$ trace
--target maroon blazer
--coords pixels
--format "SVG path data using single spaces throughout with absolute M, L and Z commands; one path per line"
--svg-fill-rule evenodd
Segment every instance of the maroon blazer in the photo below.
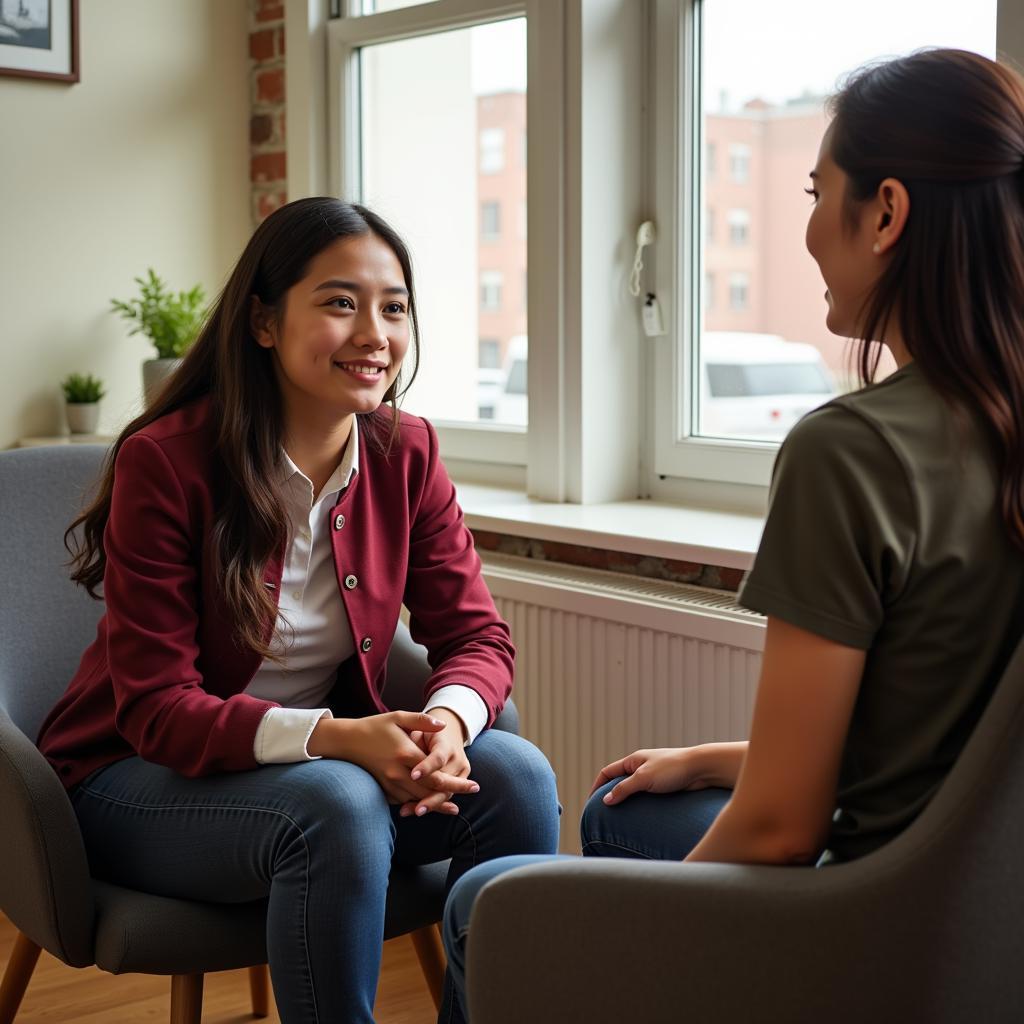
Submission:
M 216 429 L 206 398 L 161 418 L 123 443 L 116 461 L 111 511 L 104 538 L 107 561 L 104 581 L 105 613 L 71 683 L 42 726 L 38 745 L 68 788 L 98 768 L 133 754 L 191 776 L 255 768 L 254 739 L 261 718 L 274 703 L 243 694 L 261 662 L 260 656 L 237 645 L 213 574 L 210 545 L 215 513 Z M 487 706 L 490 726 L 511 691 L 514 651 L 507 625 L 497 614 L 451 483 L 438 457 L 436 433 L 426 421 L 403 413 L 399 440 L 387 458 L 361 437 L 359 470 L 330 514 L 333 551 L 339 581 L 351 573 L 360 581 L 353 591 L 339 585 L 357 652 L 339 667 L 338 685 L 346 698 L 370 712 L 387 710 L 381 698 L 389 649 L 403 602 L 409 610 L 412 636 L 427 647 L 432 671 L 424 695 L 453 682 L 474 688 Z M 279 594 L 283 551 L 266 568 L 265 581 Z

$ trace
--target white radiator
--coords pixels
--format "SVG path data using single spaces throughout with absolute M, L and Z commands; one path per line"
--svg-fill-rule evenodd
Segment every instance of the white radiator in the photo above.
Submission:
M 763 645 L 764 617 L 737 607 L 732 593 L 686 585 L 481 551 L 486 579 L 501 614 L 509 623 L 518 652 L 514 695 L 522 717 L 522 733 L 546 753 L 556 773 L 563 808 L 562 850 L 579 853 L 578 823 L 591 783 L 602 765 L 643 747 L 687 745 L 747 737 Z

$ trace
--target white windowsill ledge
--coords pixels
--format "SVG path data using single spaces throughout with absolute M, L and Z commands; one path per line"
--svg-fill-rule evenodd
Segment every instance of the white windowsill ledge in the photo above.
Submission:
M 763 517 L 695 508 L 660 502 L 637 500 L 586 506 L 545 502 L 532 499 L 515 489 L 465 483 L 457 485 L 458 499 L 470 528 L 504 534 L 743 570 L 750 569 L 763 527 Z

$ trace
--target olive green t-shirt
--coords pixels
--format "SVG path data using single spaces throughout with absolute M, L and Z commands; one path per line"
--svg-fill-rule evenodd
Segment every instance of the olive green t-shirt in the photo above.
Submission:
M 842 861 L 866 854 L 901 832 L 925 806 L 956 759 L 985 706 L 1024 627 L 1024 555 L 1013 546 L 1000 518 L 997 469 L 993 450 L 971 415 L 954 413 L 912 362 L 878 385 L 838 398 L 803 418 L 784 441 L 774 468 L 768 518 L 755 562 L 740 591 L 741 604 L 842 644 L 869 652 L 842 757 L 836 810 L 828 845 L 831 857 Z

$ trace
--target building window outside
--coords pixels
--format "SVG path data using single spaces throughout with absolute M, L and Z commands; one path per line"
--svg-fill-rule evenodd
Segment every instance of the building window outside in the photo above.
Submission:
M 749 307 L 749 275 L 744 272 L 732 272 L 729 279 L 729 308 L 734 311 L 746 311 Z
M 705 275 L 705 281 L 703 301 L 704 309 L 709 310 L 714 308 L 715 274 L 708 271 Z
M 480 309 L 495 312 L 500 311 L 502 303 L 503 274 L 499 271 L 482 271 L 480 275 Z
M 709 205 L 705 210 L 705 240 L 707 244 L 713 244 L 715 235 L 715 209 Z
M 482 174 L 493 174 L 501 172 L 505 166 L 505 132 L 503 128 L 490 128 L 481 130 L 479 140 L 480 160 L 479 169 Z
M 747 144 L 735 143 L 729 146 L 730 164 L 730 177 L 735 184 L 748 184 L 750 177 L 751 149 Z
M 480 219 L 480 227 L 481 241 L 495 241 L 499 239 L 501 234 L 501 204 L 497 201 L 486 201 L 481 204 Z
M 501 362 L 500 343 L 498 339 L 488 339 L 479 339 L 478 350 L 478 366 L 482 369 L 500 369 Z
M 729 239 L 731 246 L 744 246 L 749 242 L 750 226 L 750 213 L 745 209 L 731 209 L 728 213 Z

